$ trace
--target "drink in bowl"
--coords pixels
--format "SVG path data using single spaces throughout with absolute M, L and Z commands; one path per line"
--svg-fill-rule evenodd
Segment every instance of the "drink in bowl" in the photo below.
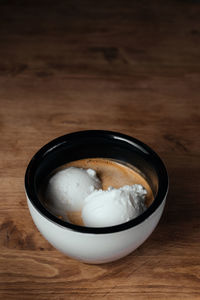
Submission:
M 29 209 L 34 222 L 41 233 L 53 246 L 70 257 L 89 263 L 103 263 L 116 260 L 130 253 L 144 242 L 156 227 L 164 208 L 168 189 L 168 179 L 165 166 L 157 154 L 145 144 L 131 137 L 115 132 L 96 130 L 71 133 L 58 138 L 52 141 L 39 150 L 32 159 L 27 168 L 25 178 L 25 187 Z

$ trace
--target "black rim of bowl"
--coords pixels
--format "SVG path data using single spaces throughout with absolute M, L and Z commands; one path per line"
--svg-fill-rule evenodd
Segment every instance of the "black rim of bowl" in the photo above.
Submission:
M 158 155 L 148 146 L 142 142 L 134 138 L 124 134 L 116 132 L 111 131 L 99 130 L 88 130 L 86 131 L 80 131 L 67 134 L 59 137 L 51 141 L 42 147 L 33 157 L 29 163 L 25 175 L 25 190 L 29 200 L 37 211 L 44 217 L 48 220 L 62 227 L 70 229 L 77 232 L 96 234 L 112 233 L 117 232 L 123 231 L 138 225 L 153 214 L 156 210 L 161 204 L 164 200 L 167 195 L 168 191 L 168 177 L 166 169 L 164 164 Z M 156 196 L 153 202 L 142 214 L 135 218 L 125 223 L 117 225 L 106 227 L 90 227 L 80 226 L 60 219 L 54 215 L 49 212 L 41 203 L 35 190 L 34 184 L 35 178 L 35 173 L 41 161 L 46 155 L 51 150 L 77 136 L 77 138 L 82 135 L 91 135 L 95 136 L 98 135 L 106 136 L 110 136 L 110 138 L 120 139 L 127 143 L 127 142 L 132 144 L 143 150 L 148 153 L 153 161 L 154 166 L 156 171 L 159 171 L 158 184 L 158 191 Z

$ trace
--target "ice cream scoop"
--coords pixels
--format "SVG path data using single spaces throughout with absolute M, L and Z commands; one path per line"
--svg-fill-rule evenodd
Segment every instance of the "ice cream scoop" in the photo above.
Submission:
M 84 199 L 91 193 L 96 189 L 100 189 L 102 187 L 101 182 L 97 176 L 95 171 L 91 169 L 86 170 L 81 168 L 70 167 L 63 170 L 56 172 L 49 180 L 46 192 L 46 197 L 49 208 L 57 214 L 62 216 L 66 215 L 66 211 L 80 211 L 82 208 L 84 203 Z
M 145 197 L 147 193 L 146 189 L 142 185 L 134 184 L 136 185 L 129 186 L 127 185 L 118 189 L 110 188 L 106 191 L 101 190 L 95 191 L 88 195 L 85 200 L 85 204 L 82 211 L 82 218 L 85 226 L 92 227 L 100 227 L 113 226 L 119 224 L 124 223 L 136 217 L 142 213 L 146 209 L 145 202 Z

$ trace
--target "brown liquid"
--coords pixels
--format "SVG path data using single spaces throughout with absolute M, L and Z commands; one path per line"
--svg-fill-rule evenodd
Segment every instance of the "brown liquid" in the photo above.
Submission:
M 64 165 L 57 169 L 56 171 L 67 168 L 72 166 L 86 169 L 90 168 L 96 171 L 97 175 L 101 181 L 103 190 L 107 190 L 111 186 L 115 188 L 119 188 L 125 185 L 141 184 L 147 191 L 146 201 L 146 205 L 149 206 L 153 202 L 154 198 L 152 190 L 146 179 L 144 177 L 139 171 L 131 166 L 131 167 L 110 159 L 96 158 L 90 159 L 84 159 L 76 161 L 71 162 Z M 69 221 L 75 224 L 79 225 L 83 225 L 81 216 L 81 212 L 66 212 Z

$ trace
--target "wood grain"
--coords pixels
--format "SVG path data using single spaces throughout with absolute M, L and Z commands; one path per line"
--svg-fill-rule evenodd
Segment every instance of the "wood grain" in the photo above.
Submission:
M 200 4 L 198 0 L 188 1 L 99 1 L 37 1 L 0 1 L 0 207 L 0 299 L 14 300 L 49 299 L 57 300 L 70 299 L 200 299 L 200 187 L 199 183 L 200 163 L 200 143 L 199 139 L 200 119 Z M 133 253 L 125 258 L 113 263 L 101 265 L 89 265 L 81 263 L 64 256 L 50 246 L 37 231 L 28 212 L 23 186 L 25 169 L 31 157 L 40 147 L 53 138 L 66 133 L 86 129 L 103 129 L 119 131 L 140 139 L 156 150 L 166 163 L 170 178 L 170 190 L 165 211 L 158 227 L 147 241 Z

